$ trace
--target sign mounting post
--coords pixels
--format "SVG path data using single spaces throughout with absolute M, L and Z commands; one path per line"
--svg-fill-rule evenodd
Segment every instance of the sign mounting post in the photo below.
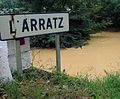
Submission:
M 20 43 L 19 39 L 17 39 L 15 40 L 15 44 L 16 50 L 15 48 L 16 52 L 16 60 L 17 70 L 19 74 L 22 74 L 22 65 L 21 52 Z
M 61 72 L 61 64 L 60 51 L 60 34 L 58 33 L 56 33 L 55 37 L 56 49 L 56 68 L 58 72 Z
M 22 74 L 22 65 L 21 52 L 20 43 L 19 39 L 16 39 L 16 32 L 14 19 L 14 15 L 11 15 L 11 20 L 9 21 L 10 29 L 10 33 L 13 37 L 15 42 L 15 52 L 16 60 L 16 64 L 17 70 L 19 74 Z

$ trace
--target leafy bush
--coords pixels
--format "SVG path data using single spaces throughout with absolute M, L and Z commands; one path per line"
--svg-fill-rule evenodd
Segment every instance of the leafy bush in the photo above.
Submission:
M 52 2 L 47 2 L 49 6 L 47 6 L 45 5 L 46 10 L 44 11 L 50 11 L 48 10 L 56 11 L 56 8 L 58 12 L 63 11 L 68 11 L 70 14 L 70 31 L 67 33 L 65 33 L 61 34 L 61 47 L 65 48 L 66 47 L 80 47 L 86 44 L 86 40 L 89 39 L 90 39 L 90 35 L 91 33 L 95 33 L 101 30 L 107 26 L 109 24 L 111 24 L 111 20 L 107 19 L 103 19 L 98 21 L 97 17 L 96 19 L 96 15 L 102 8 L 102 4 L 100 0 L 72 0 L 64 2 L 63 3 L 58 0 L 59 1 L 54 2 L 54 4 L 52 5 L 49 4 Z M 44 35 L 37 37 L 32 37 L 31 40 L 31 46 L 34 47 L 53 47 L 56 45 L 54 44 L 55 40 L 54 35 L 49 35 L 43 36 Z M 40 11 L 43 9 L 41 8 L 38 9 L 38 6 L 39 2 L 37 3 L 31 2 L 34 3 L 34 6 L 32 6 L 35 12 L 36 11 Z M 51 5 L 52 9 L 48 7 L 50 7 Z M 66 0 L 62 0 L 64 1 Z M 43 1 L 44 3 L 44 0 Z
M 0 3 L 0 14 L 13 14 L 24 13 L 28 12 L 28 8 L 27 10 L 22 6 L 21 5 L 18 1 L 19 0 L 1 0 Z
M 65 11 L 69 13 L 70 15 L 70 31 L 66 33 L 62 33 L 61 36 L 61 46 L 62 48 L 69 47 L 80 47 L 86 44 L 87 39 L 90 39 L 90 34 L 95 33 L 109 27 L 110 26 L 115 26 L 119 27 L 120 25 L 119 20 L 120 22 L 120 1 L 118 0 L 68 0 L 26 0 L 1 0 L 0 5 L 0 13 L 20 13 L 35 12 L 39 13 L 56 12 L 61 12 Z M 52 35 L 43 35 L 31 37 L 31 46 L 34 47 L 55 47 L 55 38 L 54 34 Z
M 116 27 L 120 27 L 120 22 L 119 24 L 120 18 L 120 0 L 101 0 L 102 8 L 99 14 L 100 17 L 101 15 L 101 19 L 108 19 L 112 21 L 112 26 Z

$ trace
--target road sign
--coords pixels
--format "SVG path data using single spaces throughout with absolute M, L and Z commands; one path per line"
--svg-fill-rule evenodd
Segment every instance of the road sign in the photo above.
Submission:
M 44 34 L 57 33 L 56 36 L 56 66 L 58 71 L 62 70 L 61 69 L 60 58 L 60 37 L 59 33 L 62 32 L 69 31 L 69 14 L 67 13 L 53 13 L 49 14 L 30 14 L 12 15 L 1 15 L 0 18 L 0 39 L 2 40 L 15 39 L 16 45 L 16 60 L 17 68 L 19 73 L 22 73 L 22 67 L 21 57 L 20 46 L 19 42 L 17 38 L 26 37 L 31 36 Z
M 2 40 L 9 39 L 18 38 L 30 36 L 43 34 L 56 33 L 62 32 L 69 31 L 69 14 L 67 13 L 52 13 L 50 14 L 31 14 L 15 15 L 10 15 L 0 16 L 0 30 L 1 38 Z
M 5 16 L 0 16 L 0 39 L 4 40 L 5 39 L 12 39 L 13 37 L 10 33 L 10 24 L 9 23 L 11 19 L 11 15 L 3 15 Z

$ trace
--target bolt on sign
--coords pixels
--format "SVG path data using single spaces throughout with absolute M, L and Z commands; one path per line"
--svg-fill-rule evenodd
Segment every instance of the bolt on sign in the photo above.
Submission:
M 1 40 L 5 40 L 10 39 L 18 38 L 31 36 L 44 34 L 55 33 L 69 31 L 69 14 L 67 13 L 53 13 L 49 14 L 29 14 L 13 15 L 1 15 L 0 18 L 0 32 Z

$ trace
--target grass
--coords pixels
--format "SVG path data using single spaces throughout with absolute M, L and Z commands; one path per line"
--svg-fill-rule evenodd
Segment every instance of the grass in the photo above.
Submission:
M 87 76 L 72 77 L 66 74 L 65 72 L 61 73 L 55 72 L 54 70 L 52 74 L 44 71 L 33 68 L 32 68 L 25 70 L 23 74 L 22 75 L 18 75 L 16 72 L 12 74 L 15 80 L 15 81 L 4 84 L 0 84 L 0 95 L 1 99 L 120 99 L 120 74 L 118 73 L 110 74 L 106 74 L 106 77 L 105 77 L 101 79 L 98 78 L 94 80 L 90 80 Z

